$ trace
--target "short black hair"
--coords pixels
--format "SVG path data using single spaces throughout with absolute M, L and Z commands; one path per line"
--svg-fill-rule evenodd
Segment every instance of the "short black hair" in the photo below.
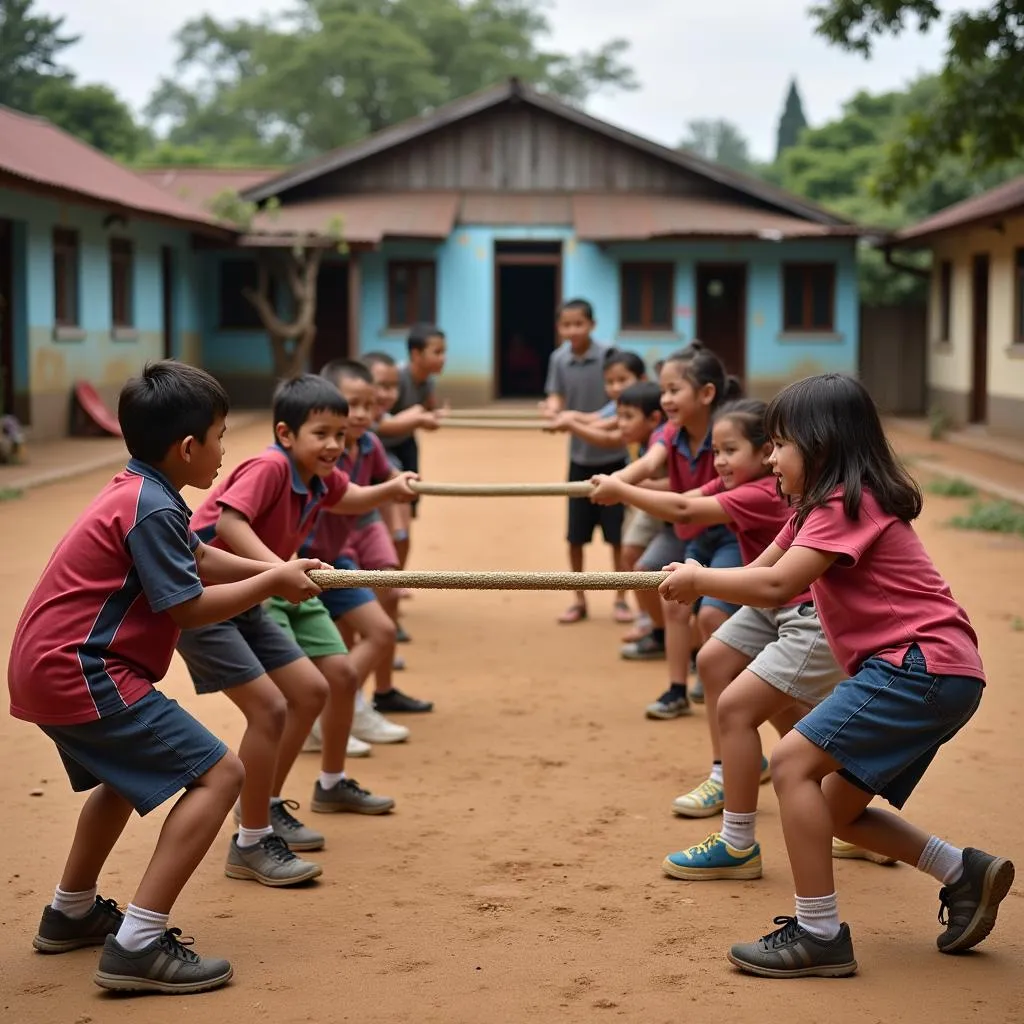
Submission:
M 642 358 L 632 351 L 612 348 L 607 351 L 604 358 L 603 369 L 605 371 L 614 366 L 622 366 L 639 379 L 646 376 L 646 366 Z
M 118 419 L 126 446 L 131 456 L 149 464 L 157 464 L 165 458 L 173 445 L 191 435 L 205 443 L 207 433 L 217 418 L 226 416 L 229 410 L 229 398 L 221 383 L 204 370 L 173 360 L 164 360 L 146 364 L 140 375 L 129 379 L 120 391 L 118 403 Z
M 424 351 L 432 338 L 445 338 L 444 332 L 435 324 L 425 322 L 414 325 L 411 329 L 407 339 L 407 349 L 409 353 Z
M 583 314 L 585 318 L 592 322 L 595 320 L 593 307 L 590 302 L 581 298 L 575 298 L 562 303 L 559 309 L 559 315 L 569 311 L 577 311 Z
M 328 411 L 340 416 L 347 416 L 349 412 L 348 404 L 335 385 L 319 375 L 303 374 L 280 382 L 276 388 L 273 397 L 273 425 L 283 422 L 293 433 L 297 433 L 312 413 Z
M 655 413 L 663 413 L 661 406 L 661 387 L 654 382 L 640 381 L 625 388 L 619 396 L 616 405 L 639 409 L 643 414 L 645 418 Z
M 373 366 L 380 365 L 391 367 L 397 366 L 395 359 L 386 353 L 378 351 L 362 354 L 361 360 L 372 372 Z
M 338 359 L 330 361 L 323 366 L 319 375 L 338 387 L 342 379 L 355 379 L 368 383 L 372 383 L 372 374 L 364 363 L 356 360 L 344 359 Z

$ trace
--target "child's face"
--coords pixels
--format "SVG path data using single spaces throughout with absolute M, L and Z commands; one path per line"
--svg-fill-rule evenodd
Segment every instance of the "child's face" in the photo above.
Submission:
M 341 393 L 348 403 L 349 407 L 348 425 L 346 435 L 348 441 L 355 442 L 366 433 L 375 418 L 377 405 L 377 390 L 373 383 L 350 377 L 343 377 L 338 384 Z
M 752 480 L 765 476 L 770 471 L 766 462 L 771 446 L 767 445 L 756 448 L 745 435 L 737 422 L 727 417 L 715 421 L 712 433 L 712 440 L 715 463 L 715 468 L 727 489 L 732 489 Z
M 371 368 L 376 394 L 378 415 L 382 415 L 390 411 L 398 401 L 399 387 L 399 371 L 397 366 L 376 363 Z
M 617 407 L 617 425 L 626 444 L 645 444 L 659 424 L 660 418 L 656 412 L 647 417 L 639 407 L 624 405 L 620 403 Z
M 223 439 L 226 429 L 224 417 L 218 416 L 210 426 L 202 443 L 195 436 L 187 440 L 183 450 L 183 456 L 188 467 L 188 484 L 198 489 L 207 489 L 212 486 L 221 466 L 224 452 Z
M 661 404 L 667 418 L 670 422 L 685 429 L 694 419 L 707 411 L 708 403 L 689 380 L 684 376 L 681 364 L 677 362 L 666 362 L 660 371 L 659 380 L 662 392 Z
M 581 310 L 574 308 L 570 308 L 562 311 L 559 315 L 557 323 L 557 328 L 559 336 L 562 341 L 569 341 L 574 351 L 583 352 L 589 347 L 591 336 L 595 323 Z
M 278 423 L 275 430 L 279 444 L 290 453 L 303 479 L 308 481 L 314 476 L 325 478 L 331 474 L 343 450 L 347 425 L 347 417 L 322 409 L 309 414 L 297 433 L 293 433 L 285 423 Z
M 431 336 L 427 341 L 422 351 L 413 350 L 410 354 L 410 363 L 415 366 L 422 374 L 429 376 L 441 374 L 445 366 L 446 352 L 446 342 L 444 338 L 439 336 Z
M 806 470 L 803 457 L 796 445 L 789 441 L 777 437 L 773 442 L 768 461 L 771 469 L 778 481 L 781 492 L 790 497 L 799 498 L 804 492 Z
M 615 364 L 604 370 L 604 380 L 606 392 L 610 400 L 616 401 L 626 388 L 638 382 L 637 376 L 621 364 Z

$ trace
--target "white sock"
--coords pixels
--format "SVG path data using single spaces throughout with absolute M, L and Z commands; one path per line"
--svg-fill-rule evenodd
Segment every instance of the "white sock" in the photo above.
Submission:
M 81 919 L 87 916 L 95 904 L 97 893 L 96 887 L 79 892 L 66 892 L 57 885 L 51 904 L 52 909 L 59 911 L 69 918 Z
M 723 826 L 721 830 L 721 835 L 724 841 L 737 850 L 746 850 L 751 848 L 755 841 L 755 832 L 756 812 L 744 813 L 736 813 L 725 810 L 723 814 Z
M 261 828 L 251 829 L 239 827 L 237 837 L 237 845 L 241 848 L 248 848 L 257 845 L 262 839 L 273 834 L 273 828 L 270 826 Z
M 935 835 L 928 840 L 917 865 L 918 869 L 945 885 L 951 885 L 959 881 L 963 873 L 963 851 L 942 840 Z
M 167 928 L 169 915 L 140 908 L 129 903 L 115 939 L 121 947 L 129 951 L 139 951 L 150 945 L 162 936 Z
M 321 771 L 319 777 L 319 785 L 325 790 L 331 789 L 347 777 L 345 771 L 334 773 Z
M 834 893 L 828 896 L 809 898 L 796 897 L 796 914 L 798 922 L 809 934 L 824 941 L 830 941 L 836 938 L 840 929 L 837 895 Z
M 722 763 L 723 762 L 717 761 L 713 763 L 710 774 L 710 779 L 720 784 L 724 784 L 724 777 Z
M 368 708 L 368 704 L 361 689 L 356 692 L 355 699 L 355 708 L 357 712 Z

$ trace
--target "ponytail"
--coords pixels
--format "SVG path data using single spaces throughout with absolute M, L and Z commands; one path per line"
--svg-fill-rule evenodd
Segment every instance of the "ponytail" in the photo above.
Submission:
M 698 340 L 694 340 L 685 348 L 667 357 L 665 363 L 680 363 L 682 375 L 698 390 L 709 384 L 715 387 L 715 396 L 711 407 L 713 411 L 725 402 L 741 398 L 743 393 L 741 383 L 737 377 L 728 374 L 720 357 Z

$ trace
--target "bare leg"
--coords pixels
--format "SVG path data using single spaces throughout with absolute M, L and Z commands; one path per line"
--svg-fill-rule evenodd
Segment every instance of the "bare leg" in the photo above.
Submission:
M 321 770 L 326 773 L 344 773 L 348 739 L 352 725 L 355 695 L 358 688 L 357 676 L 350 662 L 350 656 L 332 655 L 312 660 L 314 664 L 328 684 L 328 695 L 321 717 L 321 735 L 322 739 Z
M 708 640 L 718 628 L 731 616 L 718 607 L 710 606 L 703 606 L 697 614 L 697 635 L 699 639 L 698 647 Z
M 404 569 L 408 561 L 410 550 L 411 539 L 410 541 L 412 519 L 410 506 L 404 504 L 394 505 L 396 530 L 403 533 L 404 539 L 395 540 L 396 551 L 399 561 L 399 568 Z
M 653 628 L 665 629 L 665 621 L 662 600 L 656 590 L 635 592 L 638 607 L 650 617 Z
M 284 696 L 287 709 L 285 724 L 278 747 L 272 789 L 268 797 L 280 797 L 285 781 L 317 718 L 324 709 L 329 691 L 328 683 L 308 658 L 302 658 L 273 671 L 270 676 L 274 684 Z
M 269 807 L 279 746 L 286 719 L 286 702 L 268 675 L 264 675 L 248 683 L 224 691 L 226 696 L 240 709 L 246 720 L 246 728 L 238 748 L 238 757 L 244 766 L 245 776 L 240 799 L 241 825 L 248 829 L 269 828 Z
M 712 761 L 721 761 L 720 728 L 718 716 L 719 701 L 726 688 L 749 664 L 752 659 L 744 654 L 715 639 L 710 639 L 701 649 L 697 657 L 697 671 L 704 685 L 705 695 L 706 721 L 711 741 Z
M 572 572 L 582 572 L 584 567 L 584 547 L 581 545 L 570 544 L 569 553 L 570 568 Z M 586 608 L 586 594 L 582 591 L 576 591 L 576 604 L 582 608 Z
M 133 811 L 132 805 L 107 786 L 101 783 L 89 796 L 81 810 L 71 848 L 59 883 L 62 891 L 78 893 L 94 888 L 107 857 L 122 834 Z
M 691 636 L 689 623 L 691 612 L 690 606 L 662 599 L 662 603 L 666 632 L 666 655 L 670 683 L 686 683 L 689 674 L 691 650 Z
M 623 554 L 624 550 L 621 545 L 610 545 L 612 554 L 612 564 L 615 571 L 623 572 L 628 571 L 626 560 Z M 616 591 L 616 601 L 626 603 L 627 591 Z
M 357 688 L 361 686 L 373 671 L 375 675 L 377 693 L 384 693 L 392 690 L 392 676 L 396 642 L 396 626 L 380 603 L 375 601 L 366 603 L 346 613 L 337 620 L 338 628 L 349 635 L 357 635 L 361 638 L 350 648 L 349 663 L 354 674 Z
M 393 622 L 397 622 L 399 605 L 398 592 L 392 588 L 374 590 L 379 603 L 389 617 Z

